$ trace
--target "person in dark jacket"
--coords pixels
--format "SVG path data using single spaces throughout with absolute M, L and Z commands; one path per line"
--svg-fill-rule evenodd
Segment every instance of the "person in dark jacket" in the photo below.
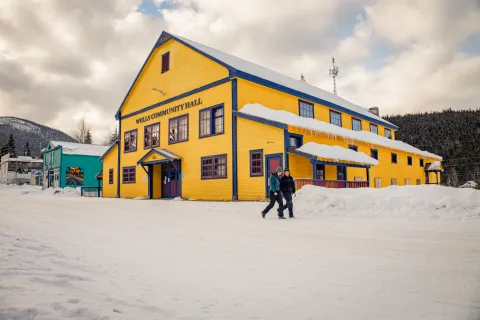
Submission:
M 279 219 L 285 219 L 283 215 L 283 201 L 282 196 L 280 190 L 280 177 L 282 173 L 282 169 L 278 167 L 275 173 L 274 171 L 269 178 L 269 190 L 270 202 L 268 206 L 261 212 L 264 219 L 265 215 L 274 207 L 276 201 L 279 206 L 278 213 Z
M 287 203 L 283 206 L 283 210 L 286 210 L 288 207 L 289 214 L 289 218 L 294 218 L 293 211 L 293 203 L 292 198 L 296 191 L 295 188 L 295 183 L 293 178 L 290 174 L 289 169 L 286 168 L 284 171 L 284 174 L 280 180 L 280 189 Z

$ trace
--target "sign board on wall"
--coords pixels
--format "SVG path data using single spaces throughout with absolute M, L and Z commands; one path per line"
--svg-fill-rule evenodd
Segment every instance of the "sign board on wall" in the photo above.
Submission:
M 156 112 L 153 113 L 149 115 L 141 117 L 136 119 L 136 123 L 138 124 L 161 117 L 168 114 L 175 113 L 181 111 L 185 109 L 188 109 L 198 105 L 200 105 L 204 102 L 200 99 L 202 98 L 197 98 L 197 99 L 183 103 L 173 107 Z
M 66 185 L 68 185 L 83 186 L 84 182 L 84 169 L 81 167 L 67 167 L 66 170 Z

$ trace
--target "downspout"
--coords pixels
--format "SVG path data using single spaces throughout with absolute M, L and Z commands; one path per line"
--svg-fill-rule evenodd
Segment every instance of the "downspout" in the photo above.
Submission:
M 121 175 L 120 170 L 121 166 L 120 162 L 121 158 L 121 140 L 122 135 L 121 124 L 121 111 L 118 112 L 119 125 L 118 138 L 117 137 L 118 145 L 118 151 L 117 170 L 117 198 L 120 198 L 120 191 L 121 193 L 120 186 L 121 182 L 120 179 Z

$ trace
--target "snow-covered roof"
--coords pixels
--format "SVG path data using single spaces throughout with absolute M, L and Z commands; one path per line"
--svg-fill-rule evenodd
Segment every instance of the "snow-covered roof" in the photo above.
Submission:
M 62 146 L 62 150 L 63 154 L 78 155 L 98 156 L 102 156 L 107 150 L 110 146 L 105 146 L 89 144 L 74 143 L 70 142 L 55 141 L 51 141 L 50 144 L 53 149 L 58 146 Z
M 421 155 L 425 157 L 442 160 L 442 157 L 429 152 L 418 149 L 402 141 L 389 139 L 367 131 L 355 131 L 327 123 L 316 119 L 301 117 L 288 111 L 271 109 L 259 104 L 246 104 L 238 111 L 241 113 L 292 126 L 319 132 L 331 135 L 368 143 L 402 151 Z
M 430 164 L 430 165 L 427 169 L 427 171 L 434 171 L 441 170 L 441 162 L 439 161 L 435 161 Z
M 182 41 L 231 67 L 237 70 L 260 78 L 302 93 L 308 95 L 312 96 L 350 110 L 368 118 L 376 120 L 396 128 L 395 125 L 368 111 L 368 108 L 361 107 L 334 94 L 317 87 L 279 73 L 264 67 L 221 51 L 171 33 L 166 33 L 169 35 Z
M 43 159 L 33 159 L 32 157 L 28 156 L 19 156 L 16 158 L 10 157 L 10 154 L 8 154 L 2 157 L 0 163 L 13 162 L 33 163 L 43 163 Z
M 314 156 L 323 159 L 333 162 L 347 162 L 365 165 L 370 165 L 374 166 L 378 165 L 378 160 L 375 159 L 368 156 L 362 152 L 357 152 L 353 150 L 344 148 L 339 146 L 331 146 L 322 144 L 318 144 L 313 142 L 309 142 L 294 150 L 296 151 Z

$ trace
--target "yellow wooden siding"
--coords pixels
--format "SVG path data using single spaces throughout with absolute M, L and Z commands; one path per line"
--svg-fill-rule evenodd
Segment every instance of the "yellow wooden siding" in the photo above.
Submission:
M 117 187 L 118 179 L 117 181 L 118 173 L 118 169 L 117 165 L 118 161 L 118 146 L 114 146 L 109 152 L 103 159 L 103 176 L 102 189 L 103 197 L 112 198 L 117 196 Z M 113 184 L 109 184 L 109 170 L 113 168 Z
M 237 139 L 237 157 L 238 179 L 238 200 L 261 200 L 265 199 L 266 175 L 270 175 L 266 171 L 265 156 L 269 154 L 284 153 L 284 133 L 283 129 L 278 128 L 262 124 L 246 119 L 238 118 L 237 123 L 238 132 Z M 250 150 L 263 149 L 263 176 L 253 177 L 250 176 Z M 285 164 L 285 158 L 282 163 Z
M 144 126 L 160 122 L 160 148 L 165 149 L 181 157 L 181 170 L 184 176 L 182 183 L 182 197 L 206 200 L 232 200 L 232 139 L 231 134 L 232 130 L 231 95 L 231 82 L 214 87 L 196 94 L 122 120 L 121 143 L 121 167 L 135 166 L 139 159 L 145 155 L 150 149 L 144 149 Z M 199 139 L 199 110 L 220 104 L 224 102 L 224 134 Z M 201 157 L 214 155 L 227 154 L 227 179 L 201 180 Z M 147 175 L 141 166 L 136 166 L 136 184 L 121 184 L 121 197 L 132 198 L 140 196 L 148 197 L 148 182 Z M 188 127 L 188 141 L 172 144 L 168 144 L 168 133 L 169 119 L 186 114 L 189 118 Z M 200 98 L 203 104 L 142 122 L 137 124 L 137 120 L 155 113 Z M 123 146 L 124 133 L 133 129 L 137 129 L 137 152 L 124 153 Z
M 226 68 L 195 51 L 172 39 L 160 47 L 155 49 L 137 80 L 121 110 L 123 116 L 133 112 L 198 88 L 224 78 L 228 77 L 229 73 Z M 162 55 L 170 51 L 170 70 L 161 74 Z M 157 91 L 152 91 L 153 87 L 163 91 L 166 95 L 163 95 Z
M 289 154 L 289 169 L 292 176 L 297 179 L 306 178 L 310 179 L 313 178 L 313 168 L 309 158 L 293 154 Z

